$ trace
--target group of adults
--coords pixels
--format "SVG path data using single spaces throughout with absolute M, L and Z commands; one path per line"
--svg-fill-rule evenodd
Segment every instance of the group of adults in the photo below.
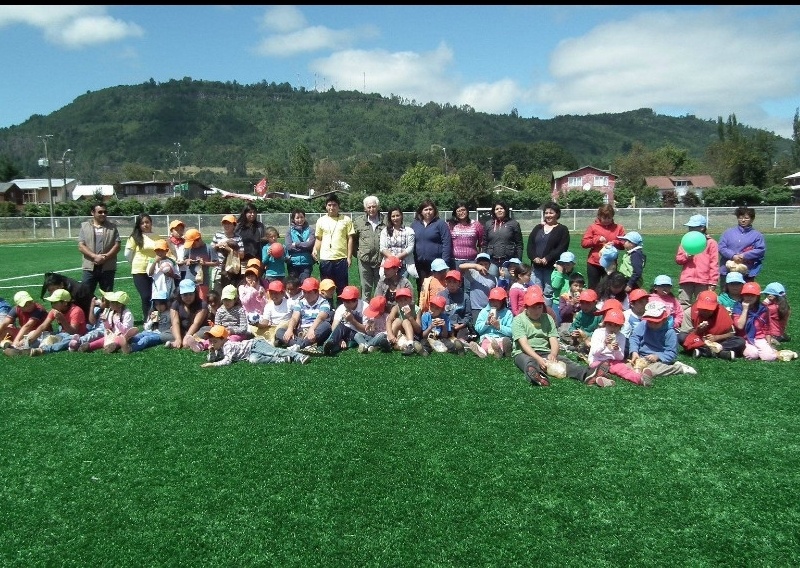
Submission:
M 332 194 L 326 197 L 325 212 L 312 228 L 306 220 L 304 211 L 297 209 L 291 213 L 291 222 L 285 238 L 289 273 L 301 279 L 310 276 L 314 265 L 318 263 L 320 279 L 333 279 L 338 296 L 349 283 L 349 273 L 352 262 L 357 260 L 362 296 L 367 301 L 371 298 L 381 277 L 381 264 L 386 257 L 397 257 L 402 262 L 400 274 L 415 277 L 419 293 L 424 279 L 432 274 L 431 266 L 434 260 L 441 259 L 451 268 L 473 261 L 479 253 L 487 253 L 491 260 L 489 272 L 496 277 L 509 261 L 521 262 L 523 251 L 523 233 L 506 202 L 497 199 L 491 206 L 489 219 L 483 223 L 471 217 L 467 203 L 457 201 L 448 220 L 442 219 L 434 200 L 426 199 L 420 203 L 410 224 L 405 223 L 403 210 L 391 206 L 384 216 L 380 211 L 380 201 L 375 195 L 363 199 L 364 215 L 354 220 L 341 212 L 338 195 Z M 81 224 L 78 247 L 82 257 L 82 279 L 77 296 L 91 297 L 98 286 L 102 291 L 113 291 L 119 251 L 123 250 L 118 228 L 108 218 L 105 203 L 95 203 L 91 210 L 92 218 Z M 560 222 L 561 208 L 554 201 L 542 205 L 542 220 L 529 233 L 526 252 L 531 266 L 531 282 L 540 286 L 548 303 L 552 296 L 550 278 L 556 262 L 570 247 L 570 231 Z M 748 264 L 746 279 L 753 280 L 762 266 L 765 248 L 763 235 L 752 227 L 756 215 L 754 208 L 742 206 L 734 211 L 738 224 L 725 231 L 719 241 L 721 279 L 725 279 L 727 260 Z M 155 255 L 154 246 L 163 238 L 152 232 L 152 218 L 145 213 L 138 215 L 124 249 L 135 287 L 140 297 L 143 318 L 150 311 L 152 280 L 147 274 L 147 264 Z M 615 210 L 610 204 L 598 207 L 596 218 L 582 234 L 581 247 L 588 250 L 586 270 L 587 287 L 595 289 L 606 272 L 600 261 L 601 250 L 609 243 L 623 251 L 624 227 L 615 221 Z M 241 239 L 245 259 L 260 258 L 266 240 L 265 227 L 258 219 L 255 205 L 247 203 L 236 222 L 235 234 Z M 184 227 L 182 220 L 170 223 L 170 241 L 181 242 Z

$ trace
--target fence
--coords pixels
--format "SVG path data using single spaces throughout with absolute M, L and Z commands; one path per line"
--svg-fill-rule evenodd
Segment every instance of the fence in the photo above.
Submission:
M 685 232 L 684 224 L 692 214 L 704 214 L 708 219 L 708 233 L 717 235 L 735 224 L 733 207 L 720 208 L 650 208 L 620 209 L 616 211 L 615 221 L 623 225 L 626 230 L 635 230 L 645 234 L 679 234 Z M 27 218 L 9 217 L 0 219 L 0 241 L 13 242 L 46 239 L 77 239 L 81 224 L 87 217 L 55 217 L 52 227 L 50 217 L 33 217 Z M 762 233 L 800 232 L 800 206 L 778 206 L 773 207 L 754 207 L 756 214 L 754 225 Z M 154 233 L 167 236 L 169 223 L 173 220 L 181 219 L 187 228 L 197 228 L 206 236 L 221 230 L 221 215 L 201 214 L 185 214 L 181 215 L 152 215 Z M 596 218 L 596 209 L 563 209 L 560 221 L 574 233 L 582 234 Z M 512 212 L 512 217 L 518 221 L 525 237 L 542 219 L 542 212 L 538 210 L 521 210 Z M 290 223 L 290 213 L 262 213 L 257 216 L 264 225 L 276 227 L 281 236 L 285 235 Z M 131 234 L 135 221 L 135 216 L 108 218 L 117 224 L 120 234 L 124 238 Z M 307 219 L 312 226 L 323 213 L 308 212 Z M 414 217 L 414 212 L 406 212 L 404 216 L 406 225 L 410 224 Z M 488 210 L 478 210 L 481 220 L 488 218 Z M 363 212 L 344 212 L 354 218 L 363 215 Z M 449 218 L 449 211 L 443 211 L 439 214 L 444 218 Z

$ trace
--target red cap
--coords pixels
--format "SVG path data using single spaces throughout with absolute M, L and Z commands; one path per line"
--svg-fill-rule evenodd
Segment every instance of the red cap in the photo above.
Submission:
M 456 280 L 460 282 L 462 281 L 462 276 L 460 271 L 458 270 L 451 270 L 446 273 L 445 278 L 446 279 L 451 278 Z
M 268 291 L 273 292 L 282 293 L 286 290 L 283 282 L 279 280 L 275 280 L 270 282 L 268 286 Z
M 316 278 L 308 277 L 303 282 L 300 288 L 304 291 L 319 291 L 319 282 Z
M 580 294 L 579 299 L 580 301 L 593 302 L 598 302 L 598 295 L 594 290 L 590 289 L 584 289 Z
M 390 256 L 385 258 L 383 262 L 383 268 L 399 268 L 402 264 L 400 259 L 395 256 Z
M 366 317 L 373 318 L 377 317 L 385 311 L 386 306 L 387 302 L 385 296 L 374 296 L 370 301 L 368 306 L 364 309 L 363 313 Z
M 631 291 L 628 295 L 629 302 L 633 302 L 638 300 L 642 298 L 649 297 L 649 293 L 645 290 L 640 288 L 638 288 Z
M 502 301 L 506 300 L 508 296 L 506 290 L 501 287 L 494 287 L 489 291 L 488 298 L 490 300 L 498 300 Z
M 690 332 L 685 339 L 683 343 L 683 347 L 688 350 L 692 350 L 701 348 L 705 347 L 705 341 L 696 333 Z
M 535 287 L 530 287 L 525 293 L 523 297 L 523 304 L 528 307 L 538 304 L 544 304 L 545 302 L 544 298 L 541 292 Z
M 603 323 L 609 323 L 621 325 L 625 324 L 625 319 L 624 315 L 622 311 L 618 309 L 611 309 L 605 312 Z
M 697 296 L 696 305 L 698 309 L 707 310 L 711 311 L 715 310 L 718 305 L 718 298 L 716 293 L 712 291 L 708 290 L 702 292 Z
M 400 288 L 396 290 L 395 295 L 396 298 L 403 297 L 413 298 L 412 292 L 410 288 Z
M 442 309 L 446 306 L 446 299 L 442 296 L 437 296 L 439 295 L 432 297 L 429 301 L 430 304 L 438 307 Z
M 761 292 L 761 288 L 759 284 L 755 282 L 746 282 L 743 286 L 741 292 L 742 295 L 753 295 L 760 296 Z
M 613 309 L 621 311 L 624 311 L 623 305 L 619 301 L 614 298 L 609 298 L 604 300 L 601 306 L 597 311 L 598 315 Z
M 345 301 L 358 300 L 360 297 L 360 292 L 358 288 L 350 285 L 343 288 L 341 295 L 339 294 L 338 298 Z

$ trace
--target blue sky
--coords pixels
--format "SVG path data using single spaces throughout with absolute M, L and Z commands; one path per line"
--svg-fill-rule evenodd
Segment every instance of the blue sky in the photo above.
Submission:
M 319 89 L 354 90 L 398 96 L 424 104 L 429 101 L 471 106 L 479 111 L 505 114 L 516 108 L 521 116 L 545 118 L 566 114 L 581 115 L 651 108 L 662 114 L 714 119 L 735 114 L 739 122 L 791 138 L 793 117 L 800 104 L 800 9 L 796 6 L 488 6 L 195 6 L 0 6 L 0 43 L 5 81 L 0 82 L 0 128 L 20 124 L 34 114 L 49 115 L 85 93 L 115 86 L 183 78 L 251 84 L 266 81 Z

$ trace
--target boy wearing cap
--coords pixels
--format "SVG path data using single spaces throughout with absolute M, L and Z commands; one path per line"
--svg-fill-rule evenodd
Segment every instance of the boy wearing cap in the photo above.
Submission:
M 0 338 L 10 342 L 5 349 L 5 354 L 11 356 L 18 355 L 17 350 L 23 347 L 29 347 L 26 336 L 38 327 L 47 317 L 47 313 L 42 306 L 34 301 L 32 296 L 26 291 L 17 291 L 13 298 L 14 305 L 4 317 L 0 323 Z
M 363 314 L 364 332 L 357 332 L 354 336 L 354 340 L 358 345 L 358 353 L 372 353 L 377 351 L 390 352 L 392 348 L 387 336 L 387 321 L 388 317 L 387 306 L 387 300 L 385 296 L 376 295 L 370 301 L 368 305 L 364 308 Z
M 575 314 L 580 311 L 580 294 L 585 290 L 585 280 L 582 274 L 573 271 L 569 278 L 569 287 L 565 292 L 561 294 L 558 300 L 558 304 L 554 307 L 555 319 L 561 332 L 563 324 L 572 324 Z
M 580 309 L 574 316 L 571 324 L 562 324 L 559 330 L 560 334 L 565 350 L 570 350 L 585 354 L 587 354 L 589 350 L 592 334 L 602 322 L 602 316 L 597 315 L 597 307 L 598 295 L 594 290 L 587 288 L 582 291 L 579 296 Z
M 73 335 L 82 335 L 87 333 L 86 317 L 81 308 L 72 302 L 71 294 L 66 289 L 58 289 L 53 292 L 45 299 L 51 303 L 52 307 L 44 321 L 33 331 L 28 336 L 29 345 L 39 345 L 30 349 L 30 355 L 34 356 L 67 350 Z M 55 333 L 51 331 L 53 323 L 57 324 L 59 331 Z
M 513 318 L 512 331 L 514 363 L 525 375 L 532 386 L 549 386 L 550 382 L 546 372 L 549 362 L 562 361 L 566 368 L 566 376 L 576 379 L 588 385 L 596 385 L 598 379 L 605 376 L 605 369 L 601 365 L 592 370 L 559 354 L 559 344 L 557 328 L 554 319 L 545 312 L 545 299 L 539 287 L 530 287 L 523 300 L 525 310 Z
M 473 321 L 477 321 L 477 317 L 482 309 L 489 304 L 488 297 L 489 291 L 498 286 L 498 282 L 497 277 L 491 274 L 491 259 L 488 253 L 479 253 L 476 258 L 474 263 L 461 263 L 458 268 L 464 278 L 465 282 L 469 283 L 469 294 L 470 308 L 472 312 Z
M 386 300 L 386 307 L 387 313 L 396 304 L 395 299 L 395 291 L 401 288 L 412 288 L 410 280 L 405 276 L 400 274 L 400 269 L 402 266 L 402 262 L 397 256 L 387 256 L 382 263 L 383 272 L 383 276 L 378 283 L 375 290 L 375 296 L 383 296 Z
M 651 302 L 662 304 L 665 308 L 670 319 L 670 326 L 678 330 L 681 328 L 684 316 L 683 310 L 680 303 L 674 295 L 673 290 L 672 279 L 667 275 L 662 274 L 655 277 L 649 298 Z
M 185 242 L 184 236 L 185 228 L 184 222 L 180 220 L 172 220 L 169 225 L 169 235 L 167 240 L 170 250 L 170 254 L 176 261 L 181 271 L 179 281 L 185 278 L 186 271 L 184 250 Z
M 445 312 L 446 300 L 443 296 L 438 295 L 431 298 L 429 302 L 429 310 L 420 314 L 420 322 L 423 350 L 422 355 L 428 355 L 431 351 L 455 353 L 460 355 L 464 355 L 464 345 L 461 341 L 452 339 L 452 331 L 449 315 Z
M 431 275 L 424 279 L 420 288 L 419 301 L 420 310 L 424 312 L 429 310 L 429 303 L 430 299 L 446 288 L 445 278 L 449 268 L 445 261 L 440 258 L 432 260 L 431 267 Z
M 643 250 L 643 239 L 640 233 L 636 231 L 631 231 L 620 237 L 620 239 L 623 243 L 624 252 L 619 257 L 617 270 L 628 278 L 625 289 L 626 294 L 636 288 L 640 288 L 643 284 L 643 274 L 646 262 L 646 256 Z
M 572 297 L 571 288 L 572 278 L 579 276 L 585 286 L 585 277 L 575 270 L 576 262 L 575 254 L 569 251 L 564 251 L 556 261 L 550 277 L 552 290 L 552 306 L 556 316 L 556 321 L 559 326 L 562 322 L 560 311 L 560 304 L 564 296 Z
M 301 286 L 303 297 L 292 309 L 292 314 L 286 327 L 278 329 L 276 333 L 276 345 L 284 346 L 314 354 L 322 354 L 320 347 L 331 333 L 331 307 L 329 303 L 319 292 L 320 283 L 316 278 L 310 277 L 304 280 Z
M 279 327 L 285 327 L 288 323 L 291 317 L 292 311 L 291 305 L 285 294 L 285 286 L 282 281 L 277 280 L 272 282 L 268 285 L 267 293 L 269 298 L 263 310 L 258 322 L 252 325 L 251 330 L 256 336 L 261 337 L 270 342 L 274 342 L 276 332 Z
M 323 355 L 332 356 L 349 347 L 354 341 L 355 333 L 366 331 L 363 322 L 363 311 L 365 306 L 358 288 L 354 286 L 349 285 L 344 288 L 339 296 L 340 304 L 334 312 L 331 333 L 322 346 Z
M 690 231 L 697 231 L 706 236 L 706 248 L 700 253 L 693 255 L 688 254 L 680 243 L 674 259 L 681 268 L 679 279 L 679 289 L 678 300 L 685 311 L 693 304 L 701 292 L 708 290 L 715 290 L 719 279 L 719 254 L 717 241 L 706 234 L 707 221 L 705 216 L 698 214 L 692 215 L 684 226 Z
M 231 255 L 235 255 L 239 257 L 240 261 L 244 256 L 243 242 L 241 236 L 235 235 L 236 223 L 237 221 L 234 215 L 229 214 L 224 216 L 221 221 L 222 231 L 216 232 L 212 240 L 210 247 L 216 254 L 216 269 L 212 278 L 211 287 L 218 290 L 229 284 L 238 285 L 239 274 L 229 274 L 225 269 L 227 258 Z
M 598 328 L 592 333 L 588 358 L 590 369 L 602 365 L 608 372 L 641 386 L 652 386 L 653 371 L 647 368 L 640 372 L 625 363 L 627 347 L 627 338 L 620 332 L 626 319 L 620 305 L 608 308 L 608 300 L 604 305 L 603 310 L 603 326 Z M 605 377 L 597 380 L 598 386 L 614 386 L 614 380 Z
M 204 242 L 200 231 L 196 229 L 188 229 L 184 235 L 184 275 L 183 280 L 188 279 L 194 281 L 197 286 L 198 297 L 204 301 L 208 301 L 208 295 L 210 278 L 209 273 L 209 267 L 217 267 L 217 262 L 211 260 L 211 254 L 209 250 L 209 246 Z
M 387 338 L 391 346 L 401 351 L 403 355 L 410 355 L 416 352 L 422 356 L 424 350 L 420 341 L 422 334 L 418 306 L 413 303 L 412 292 L 410 288 L 399 288 L 395 294 L 396 305 L 391 310 L 387 318 Z
M 630 362 L 636 369 L 650 369 L 654 377 L 681 374 L 698 374 L 695 369 L 677 360 L 678 339 L 676 330 L 668 324 L 669 313 L 663 304 L 651 301 L 647 304 L 640 323 L 634 328 L 630 338 Z
M 309 362 L 310 357 L 304 354 L 274 346 L 262 338 L 249 339 L 241 341 L 229 341 L 229 334 L 227 329 L 220 325 L 214 325 L 204 334 L 204 338 L 210 345 L 206 363 L 201 364 L 201 367 L 213 367 L 226 366 L 241 361 L 247 361 L 252 364 L 285 363 L 295 362 L 293 363 L 305 364 Z
M 745 340 L 735 335 L 734 323 L 730 315 L 719 303 L 716 293 L 708 289 L 699 294 L 697 299 L 690 309 L 688 320 L 690 327 L 688 331 L 682 331 L 678 333 L 678 341 L 688 353 L 695 357 L 717 357 L 727 360 L 732 360 L 737 357 L 741 357 L 745 348 Z M 714 351 L 709 347 L 710 342 L 720 344 L 721 350 Z
M 332 279 L 327 278 L 319 281 L 319 293 L 323 298 L 327 300 L 332 308 L 335 304 L 335 300 L 336 284 Z M 302 289 L 300 298 L 302 298 Z
M 460 340 L 465 343 L 469 343 L 469 336 L 474 333 L 473 326 L 472 312 L 468 305 L 468 297 L 462 285 L 462 273 L 458 270 L 450 270 L 446 273 L 445 280 L 445 289 L 437 294 L 445 299 L 445 305 L 444 310 L 449 319 L 451 328 L 451 337 L 455 340 Z
M 147 275 L 151 277 L 152 281 L 150 299 L 156 294 L 159 296 L 165 294 L 167 298 L 171 298 L 177 285 L 180 280 L 180 270 L 176 261 L 168 257 L 169 250 L 169 246 L 166 240 L 156 240 L 153 245 L 155 257 L 148 260 L 147 271 Z M 148 304 L 144 319 L 147 319 L 151 306 Z
M 745 283 L 744 276 L 738 272 L 729 272 L 725 277 L 725 283 L 723 287 L 723 292 L 719 296 L 718 301 L 727 311 L 731 312 L 736 304 L 742 302 L 741 290 Z
M 628 340 L 625 348 L 629 347 L 630 341 L 629 340 L 635 326 L 640 322 L 646 306 L 649 301 L 649 294 L 645 289 L 638 288 L 631 291 L 628 296 L 629 301 L 629 305 L 628 309 L 623 311 L 625 318 L 625 322 L 622 327 L 621 332 Z M 626 349 L 626 359 L 628 356 L 628 352 Z

